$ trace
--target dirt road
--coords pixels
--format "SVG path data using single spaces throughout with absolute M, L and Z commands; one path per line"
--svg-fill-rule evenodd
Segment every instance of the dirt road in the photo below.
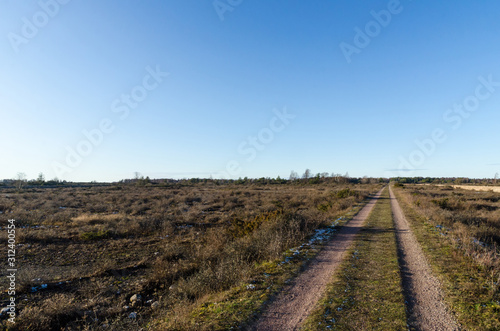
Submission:
M 431 271 L 420 245 L 415 238 L 403 213 L 391 189 L 390 190 L 391 205 L 395 224 L 398 247 L 398 251 L 404 291 L 409 315 L 408 318 L 408 323 L 411 329 L 422 330 L 460 330 L 459 326 L 454 319 L 443 300 L 443 295 L 441 290 L 439 281 L 433 276 Z
M 250 329 L 262 331 L 269 330 L 298 330 L 324 292 L 328 283 L 332 281 L 332 277 L 344 258 L 347 251 L 350 247 L 355 237 L 380 196 L 382 190 L 380 190 L 356 216 L 346 225 L 341 230 L 323 249 L 304 272 L 297 277 L 290 285 L 286 286 L 270 305 L 266 309 L 261 317 Z

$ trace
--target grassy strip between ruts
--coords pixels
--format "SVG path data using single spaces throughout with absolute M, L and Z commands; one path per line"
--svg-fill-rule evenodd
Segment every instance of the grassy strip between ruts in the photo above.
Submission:
M 267 261 L 254 266 L 252 282 L 242 284 L 226 291 L 210 295 L 189 306 L 183 307 L 181 311 L 173 311 L 164 320 L 147 326 L 153 329 L 184 330 L 224 330 L 245 328 L 250 323 L 259 316 L 269 299 L 276 295 L 283 286 L 291 279 L 299 274 L 318 253 L 329 236 L 333 236 L 365 206 L 369 199 L 367 199 L 352 208 L 348 213 L 332 222 L 331 226 L 325 229 L 319 229 L 310 241 L 298 247 L 287 250 L 283 255 L 283 259 L 274 261 Z M 328 233 L 324 236 L 320 235 L 323 230 Z
M 456 315 L 458 321 L 466 330 L 500 330 L 500 302 L 497 298 L 498 293 L 492 293 L 496 287 L 488 275 L 488 271 L 469 257 L 464 255 L 464 252 L 455 246 L 454 239 L 440 233 L 434 224 L 418 213 L 418 207 L 410 206 L 403 193 L 398 189 L 393 189 L 395 194 L 416 237 L 429 261 L 434 273 L 440 279 L 445 295 L 445 300 Z
M 303 328 L 305 330 L 406 330 L 406 316 L 404 298 L 401 285 L 401 277 L 398 262 L 397 249 L 388 190 L 386 189 L 359 234 L 353 247 L 349 252 L 348 258 L 343 263 L 339 272 L 316 309 L 307 320 Z

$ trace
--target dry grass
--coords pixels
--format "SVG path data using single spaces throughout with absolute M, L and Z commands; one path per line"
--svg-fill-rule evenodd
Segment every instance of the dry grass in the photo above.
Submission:
M 190 185 L 151 186 L 119 185 L 108 187 L 33 189 L 22 192 L 0 191 L 0 239 L 6 240 L 5 226 L 9 217 L 17 220 L 17 255 L 19 274 L 17 297 L 20 314 L 13 330 L 94 329 L 107 325 L 115 329 L 162 328 L 184 328 L 190 326 L 191 311 L 210 296 L 231 291 L 247 281 L 259 265 L 279 258 L 287 249 L 296 245 L 318 228 L 344 213 L 380 187 L 376 184 L 301 185 L 293 184 L 267 185 L 247 185 L 202 183 Z M 132 308 L 129 298 L 139 292 L 145 299 Z M 151 302 L 159 302 L 161 309 L 151 309 Z M 127 318 L 132 311 L 137 313 L 137 319 Z M 6 321 L 1 321 L 0 328 L 6 328 Z M 0 258 L 6 258 L 4 249 L 0 254 Z M 41 284 L 47 284 L 47 289 L 40 289 Z M 164 322 L 173 316 L 175 321 Z M 0 299 L 8 299 L 4 292 Z
M 496 186 L 490 186 L 470 185 L 450 185 L 454 188 L 462 189 L 466 190 L 485 191 L 489 191 L 493 192 L 500 193 L 500 187 Z

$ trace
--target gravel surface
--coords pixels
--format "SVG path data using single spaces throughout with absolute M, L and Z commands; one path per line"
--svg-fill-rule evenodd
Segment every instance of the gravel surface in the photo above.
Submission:
M 363 225 L 366 219 L 380 196 L 382 190 L 380 190 L 356 216 L 341 229 L 337 235 L 332 238 L 325 246 L 304 272 L 299 275 L 293 282 L 285 287 L 269 305 L 260 318 L 250 329 L 262 331 L 269 330 L 277 330 L 281 331 L 290 330 L 298 330 L 301 325 L 312 310 L 324 292 L 328 283 L 332 282 L 332 277 L 343 260 L 356 235 Z
M 408 313 L 408 323 L 411 329 L 422 330 L 461 330 L 458 324 L 454 319 L 444 301 L 439 281 L 434 277 L 421 248 L 411 230 L 398 202 L 390 188 L 391 205 L 395 224 L 398 247 L 398 252 L 404 290 Z

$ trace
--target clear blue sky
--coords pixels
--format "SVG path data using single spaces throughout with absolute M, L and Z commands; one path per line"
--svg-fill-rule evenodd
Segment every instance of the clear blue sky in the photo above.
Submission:
M 43 172 L 47 179 L 58 178 L 73 181 L 112 181 L 133 177 L 134 171 L 153 178 L 289 176 L 290 170 L 345 173 L 355 176 L 448 176 L 493 177 L 500 168 L 500 45 L 500 4 L 496 1 L 361 1 L 221 0 L 217 2 L 193 0 L 139 1 L 56 0 L 28 1 L 0 0 L 0 117 L 0 178 L 13 178 L 21 171 L 30 179 Z M 452 108 L 466 103 L 465 111 Z M 430 144 L 434 130 L 440 129 Z

